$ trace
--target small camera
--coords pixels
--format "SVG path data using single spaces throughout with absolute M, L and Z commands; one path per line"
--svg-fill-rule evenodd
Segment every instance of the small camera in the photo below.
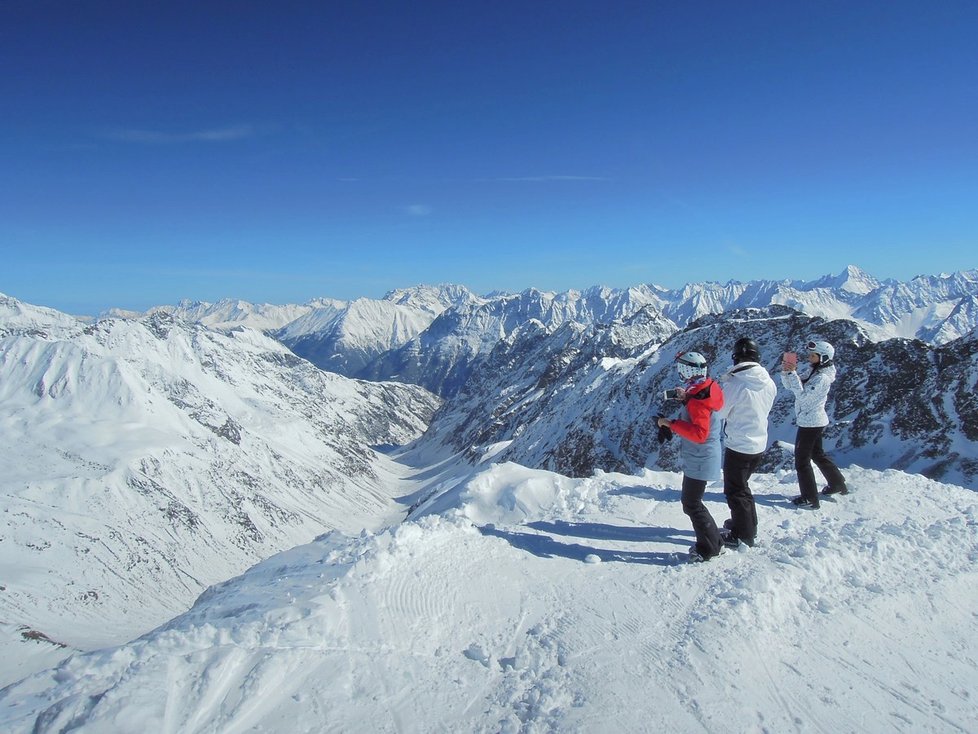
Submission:
M 663 395 L 665 400 L 680 400 L 684 398 L 685 394 L 685 390 L 682 388 L 672 388 L 664 391 Z

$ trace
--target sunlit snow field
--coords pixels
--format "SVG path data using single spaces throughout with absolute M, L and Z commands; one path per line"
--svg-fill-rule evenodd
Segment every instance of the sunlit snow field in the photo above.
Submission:
M 794 492 L 794 474 L 759 475 L 754 482 L 760 520 L 759 543 L 699 565 L 684 562 L 693 535 L 679 505 L 679 475 L 648 471 L 639 476 L 604 474 L 580 480 L 503 463 L 469 474 L 425 472 L 447 493 L 433 516 L 420 507 L 415 519 L 379 533 L 350 537 L 335 532 L 266 560 L 243 575 L 206 591 L 191 611 L 130 644 L 76 657 L 5 690 L 0 697 L 0 725 L 8 731 L 60 731 L 80 723 L 83 731 L 145 732 L 448 731 L 739 731 L 976 731 L 978 703 L 972 682 L 978 666 L 978 494 L 903 473 L 849 469 L 852 493 L 813 512 L 793 509 L 784 498 Z M 719 523 L 727 517 L 719 483 L 705 497 Z

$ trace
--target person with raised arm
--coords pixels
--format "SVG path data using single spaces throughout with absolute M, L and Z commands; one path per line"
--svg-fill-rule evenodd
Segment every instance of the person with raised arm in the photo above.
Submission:
M 797 430 L 794 459 L 801 494 L 791 500 L 796 507 L 808 509 L 817 509 L 821 506 L 812 462 L 818 467 L 828 484 L 823 491 L 823 495 L 848 494 L 848 487 L 842 474 L 834 462 L 823 449 L 823 433 L 829 422 L 826 406 L 829 390 L 836 377 L 836 369 L 834 361 L 835 348 L 827 341 L 815 339 L 808 342 L 808 368 L 803 375 L 798 373 L 796 362 L 785 360 L 779 377 L 783 385 L 794 394 Z

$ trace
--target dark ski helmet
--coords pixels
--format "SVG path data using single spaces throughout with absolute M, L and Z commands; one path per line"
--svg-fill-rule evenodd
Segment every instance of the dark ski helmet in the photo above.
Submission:
M 734 346 L 734 350 L 732 356 L 733 361 L 735 364 L 746 361 L 760 362 L 760 352 L 757 344 L 752 338 L 744 337 L 737 340 Z

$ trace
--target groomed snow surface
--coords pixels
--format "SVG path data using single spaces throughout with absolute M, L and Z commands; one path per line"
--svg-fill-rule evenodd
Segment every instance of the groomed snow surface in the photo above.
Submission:
M 679 503 L 679 475 L 648 471 L 639 476 L 604 474 L 581 480 L 504 463 L 440 481 L 447 494 L 420 506 L 410 522 L 353 538 L 334 532 L 278 555 L 203 594 L 191 611 L 127 645 L 79 655 L 0 691 L 0 730 L 7 732 L 674 732 L 978 732 L 978 494 L 901 472 L 847 471 L 853 492 L 813 512 L 791 508 L 785 498 L 795 494 L 794 474 L 758 475 L 753 482 L 760 520 L 759 545 L 728 552 L 705 565 L 684 562 L 693 535 Z M 728 516 L 718 482 L 708 487 L 706 500 L 719 524 Z

